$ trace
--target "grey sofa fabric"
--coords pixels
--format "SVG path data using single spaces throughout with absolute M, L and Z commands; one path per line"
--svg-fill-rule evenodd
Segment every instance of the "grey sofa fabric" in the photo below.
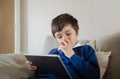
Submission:
M 103 78 L 104 79 L 120 79 L 120 33 L 115 34 L 111 35 L 98 39 L 100 40 L 98 40 L 96 42 L 96 49 L 99 51 L 111 51 L 110 61 L 109 59 L 109 61 L 107 70 Z
M 26 63 L 26 59 L 24 55 L 22 54 L 0 54 L 0 79 L 27 79 L 32 73 L 29 69 L 28 71 L 28 67 Z

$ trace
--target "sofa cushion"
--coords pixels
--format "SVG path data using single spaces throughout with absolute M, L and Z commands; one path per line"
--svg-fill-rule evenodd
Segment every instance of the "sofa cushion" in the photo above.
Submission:
M 111 52 L 106 52 L 100 51 L 96 51 L 96 55 L 99 63 L 100 71 L 100 79 L 102 79 L 105 73 L 108 66 L 109 58 L 109 57 L 111 54 Z
M 46 37 L 45 42 L 43 47 L 43 51 L 45 54 L 49 53 L 50 50 L 54 48 L 58 47 L 58 44 L 56 40 L 53 36 L 49 35 L 47 36 Z
M 26 62 L 26 59 L 23 54 L 0 54 L 0 79 L 27 79 L 30 74 L 31 76 L 31 73 L 28 69 Z
M 43 51 L 46 53 L 47 53 L 52 49 L 58 47 L 58 44 L 56 40 L 53 36 L 49 35 L 47 36 L 46 37 L 45 42 L 43 47 Z M 96 49 L 96 40 L 88 40 L 84 39 L 86 40 L 79 40 L 81 46 L 82 45 L 90 45 L 95 51 Z
M 103 79 L 119 79 L 120 77 L 120 33 L 116 33 L 118 34 L 115 34 L 107 36 L 101 38 L 96 41 L 96 47 L 98 51 L 111 51 L 112 52 L 110 58 L 108 65 L 108 67 Z
M 82 45 L 90 45 L 96 52 L 96 40 L 89 40 L 85 39 L 83 40 L 79 40 L 81 46 Z

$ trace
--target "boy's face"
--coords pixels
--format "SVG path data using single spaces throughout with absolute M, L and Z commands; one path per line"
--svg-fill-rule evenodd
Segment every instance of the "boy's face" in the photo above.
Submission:
M 65 25 L 63 29 L 61 30 L 63 31 L 57 32 L 54 34 L 57 41 L 58 41 L 59 45 L 63 42 L 68 41 L 71 43 L 72 47 L 77 43 L 78 31 L 76 34 L 76 31 L 72 28 L 71 24 L 67 24 L 69 25 Z

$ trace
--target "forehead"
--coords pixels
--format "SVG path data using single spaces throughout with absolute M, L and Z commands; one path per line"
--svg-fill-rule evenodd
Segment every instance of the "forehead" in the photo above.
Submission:
M 64 26 L 62 30 L 60 32 L 56 32 L 55 35 L 61 34 L 64 33 L 68 33 L 74 31 L 76 31 L 72 28 L 71 24 L 67 24 L 69 25 Z

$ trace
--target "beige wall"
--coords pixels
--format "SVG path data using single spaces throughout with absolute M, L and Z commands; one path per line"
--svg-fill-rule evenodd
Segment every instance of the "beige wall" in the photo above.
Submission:
M 22 38 L 21 45 L 22 49 L 20 49 L 24 52 L 35 53 L 44 53 L 43 48 L 45 41 L 46 36 L 51 34 L 50 27 L 51 20 L 58 15 L 66 12 L 71 14 L 77 18 L 79 22 L 80 30 L 80 34 L 79 39 L 94 39 L 108 35 L 112 35 L 111 34 L 120 32 L 120 0 L 51 0 L 22 0 L 23 2 L 21 5 L 22 14 L 21 19 L 21 34 Z
M 0 53 L 13 53 L 14 51 L 14 0 L 0 0 Z

